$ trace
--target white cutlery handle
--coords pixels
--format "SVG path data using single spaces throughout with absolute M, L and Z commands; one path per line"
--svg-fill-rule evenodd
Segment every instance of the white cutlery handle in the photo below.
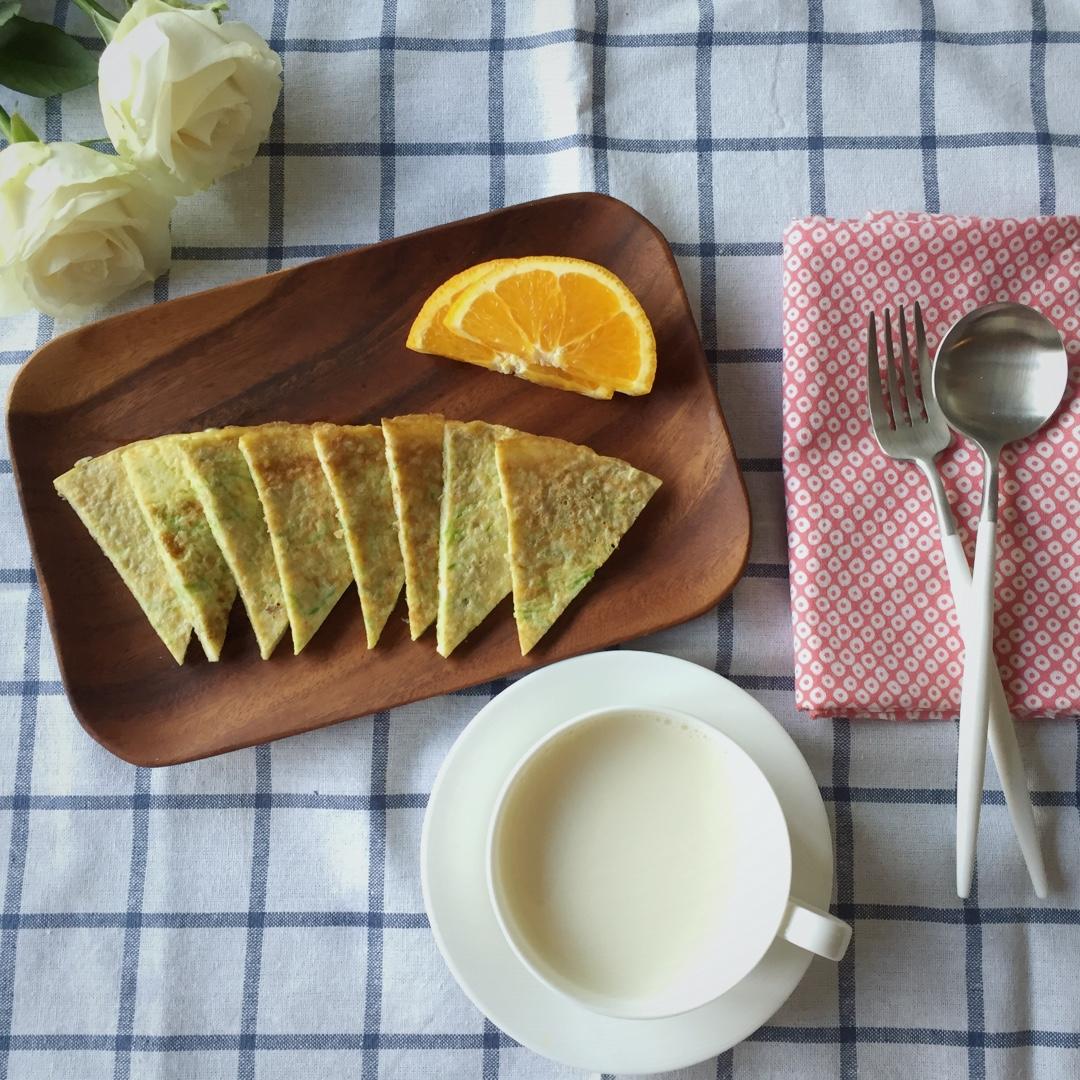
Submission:
M 1045 899 L 1049 893 L 1045 866 L 1037 832 L 1031 797 L 1024 773 L 1024 768 L 1014 724 L 1010 714 L 999 674 L 994 664 L 991 672 L 989 692 L 989 724 L 988 741 L 999 775 L 1010 816 L 1035 894 L 1039 899 Z
M 965 666 L 961 696 L 957 785 L 957 842 L 956 879 L 958 897 L 968 897 L 973 872 L 982 795 L 988 725 L 989 682 L 993 653 L 992 633 L 994 605 L 993 589 L 996 540 L 996 522 L 984 518 L 979 523 L 969 611 L 970 630 L 965 639 Z
M 1008 707 L 998 670 L 995 663 L 989 671 L 989 746 L 996 764 L 1013 827 L 1036 895 L 1045 899 L 1048 889 L 1045 866 L 1038 838 L 1032 805 L 1014 725 Z M 942 547 L 954 602 L 965 641 L 969 637 L 971 598 L 971 574 L 960 537 L 954 532 L 945 531 L 953 526 L 952 520 L 939 521 Z
M 970 629 L 971 583 L 971 572 L 960 536 L 954 531 L 948 534 L 944 533 L 945 523 L 940 523 L 942 527 L 941 542 L 953 600 L 960 624 L 961 632 L 965 642 Z

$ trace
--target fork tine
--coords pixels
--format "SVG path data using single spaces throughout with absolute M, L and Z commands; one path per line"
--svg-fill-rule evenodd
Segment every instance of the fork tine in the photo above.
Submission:
M 894 427 L 898 429 L 909 421 L 907 415 L 903 410 L 901 399 L 899 392 L 896 373 L 896 361 L 892 333 L 890 310 L 886 307 L 885 314 L 885 337 L 887 360 L 887 380 Z
M 899 307 L 899 331 L 902 361 L 902 369 L 905 399 L 909 416 L 913 423 L 920 421 L 924 415 L 920 408 L 919 400 L 916 394 L 914 383 L 908 329 L 905 308 L 902 303 Z
M 932 366 L 927 344 L 924 322 L 920 303 L 916 301 L 914 307 L 914 315 L 916 339 L 916 348 L 924 410 L 929 421 L 946 424 L 933 390 L 932 377 Z
M 876 437 L 880 440 L 880 432 L 890 430 L 889 416 L 885 408 L 882 392 L 877 340 L 877 331 L 875 315 L 871 311 L 868 330 L 866 372 L 868 401 L 873 429 Z

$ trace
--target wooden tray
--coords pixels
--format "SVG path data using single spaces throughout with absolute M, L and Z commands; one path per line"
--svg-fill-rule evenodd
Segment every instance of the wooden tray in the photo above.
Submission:
M 623 202 L 594 194 L 572 194 L 521 205 L 114 317 L 67 333 L 34 353 L 11 390 L 8 419 L 12 461 L 63 679 L 73 709 L 90 735 L 127 762 L 155 766 L 187 761 L 297 733 L 469 686 L 666 628 L 707 611 L 731 589 L 744 568 L 750 542 L 746 494 L 676 265 L 663 235 Z M 241 604 L 237 603 L 220 663 L 207 663 L 194 639 L 182 668 L 171 659 L 126 589 L 72 511 L 54 492 L 52 480 L 79 458 L 163 433 L 272 420 L 362 422 L 415 411 L 442 411 L 448 418 L 483 419 L 580 442 L 656 474 L 665 482 L 617 551 L 527 660 L 520 657 L 509 598 L 445 661 L 435 653 L 432 630 L 418 643 L 409 642 L 402 599 L 375 651 L 366 650 L 356 589 L 347 592 L 305 651 L 294 658 L 287 635 L 270 661 L 261 661 Z M 561 253 L 610 266 L 638 295 L 656 331 L 659 361 L 654 391 L 646 397 L 598 401 L 404 349 L 407 328 L 428 292 L 450 275 L 483 259 Z

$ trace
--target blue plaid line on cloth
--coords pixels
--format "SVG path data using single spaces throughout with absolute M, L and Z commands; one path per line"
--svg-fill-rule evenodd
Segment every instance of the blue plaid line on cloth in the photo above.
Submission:
M 1058 889 L 1045 905 L 1033 901 L 994 774 L 988 776 L 976 893 L 963 904 L 950 895 L 955 727 L 811 721 L 794 712 L 780 449 L 780 229 L 809 211 L 847 217 L 882 207 L 1001 215 L 1070 212 L 1080 207 L 1080 12 L 1070 0 L 978 4 L 973 0 L 801 0 L 637 5 L 572 3 L 447 5 L 237 0 L 230 15 L 250 21 L 283 56 L 285 89 L 269 138 L 253 165 L 176 210 L 174 264 L 167 278 L 114 306 L 129 309 L 470 214 L 565 190 L 594 189 L 628 200 L 665 230 L 683 274 L 750 493 L 755 529 L 747 575 L 714 612 L 641 643 L 728 675 L 776 714 L 806 755 L 830 812 L 836 847 L 835 913 L 856 925 L 852 948 L 838 967 L 816 960 L 787 1006 L 744 1043 L 680 1078 L 965 1076 L 1062 1080 L 1080 1073 L 1075 973 L 1080 963 L 1080 723 L 1032 724 L 1020 732 L 1038 819 Z M 115 761 L 80 732 L 62 693 L 5 449 L 0 454 L 0 721 L 8 750 L 0 759 L 0 860 L 0 1079 L 169 1077 L 548 1077 L 576 1075 L 531 1054 L 480 1016 L 455 985 L 433 944 L 417 880 L 419 828 L 436 768 L 458 732 L 506 679 L 255 750 L 153 773 Z M 41 103 L 0 97 L 51 139 L 101 137 L 93 89 Z M 29 315 L 0 325 L 0 381 L 6 388 L 32 350 L 66 328 Z M 25 4 L 100 49 L 87 21 L 68 1 Z

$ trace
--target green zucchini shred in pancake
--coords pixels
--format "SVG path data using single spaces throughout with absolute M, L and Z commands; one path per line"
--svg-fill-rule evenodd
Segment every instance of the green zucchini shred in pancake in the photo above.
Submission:
M 446 421 L 443 446 L 443 478 L 438 559 L 437 652 L 447 658 L 475 627 L 511 592 L 511 582 L 506 514 L 502 501 L 495 449 L 498 440 L 517 434 L 513 429 L 478 421 L 470 422 Z
M 435 414 L 415 414 L 382 420 L 405 577 L 405 584 L 411 636 L 415 641 L 436 618 L 438 607 L 438 554 L 440 507 L 442 491 L 443 416 Z
M 315 424 L 313 428 L 315 447 L 335 501 L 361 603 L 368 647 L 374 649 L 390 614 L 396 605 L 405 578 L 383 432 L 379 425 L 351 426 Z
M 263 659 L 268 659 L 288 626 L 288 619 L 269 535 L 261 503 L 245 459 L 239 448 L 239 439 L 249 428 L 231 427 L 204 431 L 179 437 L 177 444 L 187 477 L 200 501 L 215 540 L 236 582 Z
M 121 449 L 98 457 L 84 459 L 53 482 L 58 494 L 71 504 L 94 540 L 111 562 L 177 663 L 182 665 L 192 627 L 187 606 L 177 594 L 129 482 L 121 457 Z
M 280 423 L 249 429 L 238 440 L 263 507 L 292 634 L 295 655 L 301 651 L 322 624 L 352 580 L 350 563 L 334 501 L 316 452 L 310 426 Z
M 589 448 L 551 438 L 523 434 L 497 442 L 495 449 L 508 525 L 515 614 L 522 656 L 529 652 L 608 558 L 662 482 L 618 459 L 598 455 Z
M 187 604 L 191 621 L 208 660 L 215 662 L 219 659 L 236 593 L 236 583 L 213 536 L 202 507 L 184 471 L 176 444 L 176 435 L 131 444 L 123 450 L 122 459 L 129 481 L 177 594 Z

